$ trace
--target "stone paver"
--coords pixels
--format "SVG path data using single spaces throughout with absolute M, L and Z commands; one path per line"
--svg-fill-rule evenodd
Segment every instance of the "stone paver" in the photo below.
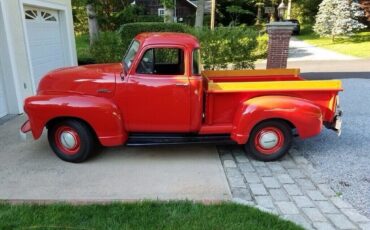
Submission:
M 369 222 L 368 218 L 367 218 L 364 216 L 360 214 L 354 209 L 343 209 L 342 212 L 351 220 L 355 222 Z
M 360 228 L 363 230 L 370 230 L 370 221 L 369 223 L 361 224 L 360 223 Z
M 227 168 L 236 168 L 237 167 L 234 161 L 232 160 L 225 160 L 224 163 L 224 167 Z
M 278 179 L 276 179 L 273 177 L 262 177 L 262 180 L 264 184 L 267 188 L 280 188 L 281 186 L 277 180 Z
M 271 195 L 275 201 L 288 201 L 290 200 L 288 195 L 284 189 L 270 189 L 269 191 Z
M 252 201 L 252 197 L 248 189 L 244 188 L 232 188 L 231 191 L 233 197 L 236 198 L 237 198 L 248 201 Z
M 330 223 L 326 222 L 314 222 L 313 224 L 314 228 L 316 228 L 318 230 L 335 230 L 335 229 Z
M 255 167 L 255 168 L 257 172 L 261 177 L 265 177 L 272 176 L 272 174 L 270 170 L 266 167 L 265 166 L 261 166 L 259 167 Z
M 316 189 L 315 185 L 310 181 L 312 180 L 306 179 L 296 179 L 297 182 L 303 190 L 314 190 Z
M 294 181 L 289 174 L 281 174 L 277 175 L 277 179 L 281 182 L 279 183 L 286 184 L 292 184 L 296 183 Z
M 297 184 L 287 184 L 285 185 L 284 186 L 284 187 L 289 195 L 293 195 L 291 196 L 298 195 L 303 195 L 303 194 L 301 190 Z
M 345 215 L 341 214 L 328 214 L 327 216 L 338 229 L 356 229 L 356 226 L 347 219 Z
M 308 195 L 312 200 L 317 201 L 327 200 L 328 199 L 324 197 L 321 192 L 317 190 L 313 190 L 313 191 L 310 190 L 308 191 L 307 192 Z
M 316 222 L 325 222 L 326 220 L 326 219 L 319 210 L 320 209 L 314 208 L 302 208 L 302 210 L 304 213 L 311 221 Z
M 262 210 L 271 213 L 276 214 L 286 219 L 294 222 L 302 226 L 306 229 L 321 229 L 325 230 L 338 229 L 363 229 L 370 230 L 370 220 L 366 217 L 362 215 L 347 202 L 342 200 L 330 187 L 324 178 L 316 171 L 311 163 L 295 149 L 293 148 L 290 154 L 280 161 L 274 162 L 260 162 L 253 159 L 236 148 L 227 152 L 225 146 L 219 155 L 226 174 L 234 201 L 248 205 L 253 205 Z
M 298 214 L 294 214 L 292 215 L 284 215 L 283 217 L 286 219 L 296 223 L 300 225 L 306 229 L 312 229 L 312 225 L 301 215 L 300 214 L 296 215 Z
M 308 208 L 315 207 L 314 203 L 306 196 L 292 196 L 293 199 L 298 207 L 303 208 Z
M 327 201 L 317 201 L 316 203 L 317 205 L 323 213 L 330 213 L 328 214 L 333 213 L 331 214 L 339 213 L 339 211 L 331 202 Z
M 299 214 L 299 210 L 298 209 L 293 202 L 283 201 L 278 201 L 280 202 L 276 202 L 276 203 L 280 210 L 283 214 Z
M 257 173 L 253 172 L 249 173 L 244 173 L 245 178 L 246 180 L 249 184 L 256 183 L 261 183 L 261 181 Z
M 265 208 L 270 209 L 274 209 L 275 207 L 271 197 L 269 196 L 256 196 L 255 198 L 258 205 L 259 205 Z
M 322 193 L 326 196 L 328 197 L 332 197 L 336 195 L 334 191 L 331 189 L 329 185 L 325 184 L 317 184 L 317 186 Z
M 251 184 L 249 185 L 253 195 L 257 196 L 260 195 L 266 195 L 268 194 L 263 184 Z

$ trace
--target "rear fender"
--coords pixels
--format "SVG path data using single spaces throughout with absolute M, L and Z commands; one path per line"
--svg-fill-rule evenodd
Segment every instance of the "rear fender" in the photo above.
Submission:
M 119 108 L 110 100 L 106 98 L 82 95 L 63 95 L 59 96 L 53 95 L 41 95 L 27 98 L 25 102 L 25 110 L 29 118 L 30 123 L 33 136 L 36 140 L 40 137 L 47 123 L 55 119 L 62 118 L 76 118 L 85 121 L 95 132 L 102 145 L 109 146 L 122 145 L 127 139 L 127 134 L 124 130 L 122 117 Z
M 314 136 L 321 132 L 322 124 L 322 113 L 319 107 L 315 105 L 310 101 L 299 98 L 284 96 L 261 96 L 244 101 L 239 107 L 234 118 L 231 138 L 239 144 L 243 144 L 247 142 L 250 133 L 255 125 L 265 120 L 276 119 L 286 120 L 296 128 L 298 133 L 301 138 L 306 138 Z

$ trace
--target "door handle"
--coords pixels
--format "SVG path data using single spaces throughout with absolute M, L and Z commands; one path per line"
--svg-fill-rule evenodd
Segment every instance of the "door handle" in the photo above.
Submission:
M 186 83 L 176 83 L 175 85 L 179 87 L 186 87 L 190 84 Z

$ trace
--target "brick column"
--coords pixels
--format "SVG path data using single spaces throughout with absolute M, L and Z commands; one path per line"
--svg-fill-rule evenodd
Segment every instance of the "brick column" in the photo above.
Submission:
M 268 43 L 268 48 L 267 69 L 278 68 L 287 68 L 287 63 L 289 47 L 289 43 L 293 28 L 294 24 L 290 22 L 273 22 L 268 24 L 267 25 L 267 30 L 269 38 Z

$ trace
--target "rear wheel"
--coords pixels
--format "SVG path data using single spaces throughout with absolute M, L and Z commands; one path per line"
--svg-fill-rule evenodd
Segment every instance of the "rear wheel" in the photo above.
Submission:
M 288 152 L 291 147 L 293 137 L 291 129 L 287 123 L 282 121 L 267 121 L 261 123 L 254 127 L 252 131 L 248 141 L 245 145 L 246 152 L 251 153 L 256 159 L 264 161 L 272 161 L 277 160 L 281 158 Z
M 50 127 L 48 131 L 48 137 L 49 143 L 51 147 L 57 156 L 61 159 L 68 162 L 76 163 L 83 162 L 92 152 L 94 148 L 94 137 L 89 127 L 84 123 L 80 121 L 74 120 L 65 120 Z

